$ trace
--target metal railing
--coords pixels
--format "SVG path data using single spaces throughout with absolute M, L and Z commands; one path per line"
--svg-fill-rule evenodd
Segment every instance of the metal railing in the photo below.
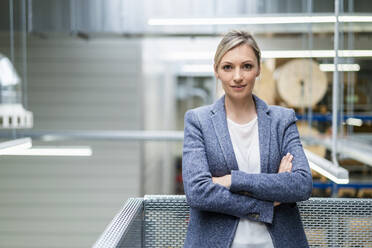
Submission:
M 150 195 L 143 198 L 130 198 L 93 246 L 95 248 L 105 248 L 144 247 L 148 248 L 153 247 L 182 247 L 186 233 L 189 216 L 189 207 L 186 202 L 185 196 L 165 195 Z M 330 198 L 312 198 L 306 201 L 298 203 L 301 216 L 310 247 L 372 247 L 372 199 Z

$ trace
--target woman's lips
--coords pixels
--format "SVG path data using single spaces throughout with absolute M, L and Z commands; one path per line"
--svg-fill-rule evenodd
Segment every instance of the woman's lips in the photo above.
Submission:
M 236 90 L 241 90 L 245 88 L 247 86 L 245 85 L 238 85 L 234 86 L 230 86 Z

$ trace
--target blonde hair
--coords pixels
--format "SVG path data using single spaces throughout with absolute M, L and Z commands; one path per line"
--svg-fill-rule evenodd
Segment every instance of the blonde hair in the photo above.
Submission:
M 248 32 L 243 30 L 232 30 L 225 34 L 218 46 L 214 57 L 214 68 L 216 72 L 218 67 L 218 66 L 221 61 L 222 57 L 229 51 L 234 48 L 243 44 L 246 44 L 250 46 L 253 50 L 256 56 L 258 63 L 258 65 L 260 68 L 261 52 L 255 40 L 252 35 Z

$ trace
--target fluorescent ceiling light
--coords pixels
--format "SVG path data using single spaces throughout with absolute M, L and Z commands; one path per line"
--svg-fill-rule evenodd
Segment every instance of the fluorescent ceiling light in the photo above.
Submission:
M 362 15 L 358 16 L 353 16 L 341 15 L 343 16 L 339 16 L 339 21 L 342 22 L 372 22 L 372 17 L 371 15 L 363 16 Z
M 13 151 L 8 152 L 6 155 L 31 156 L 91 156 L 92 154 L 92 149 L 89 147 L 47 147 L 43 146 L 41 147 L 34 147 L 30 149 L 26 149 Z
M 338 184 L 348 184 L 349 182 L 349 174 L 347 170 L 346 169 L 339 166 L 335 165 L 331 162 L 330 161 L 311 152 L 305 149 L 305 153 L 307 158 L 309 162 L 310 168 L 316 171 L 334 182 Z
M 266 51 L 262 51 L 261 56 L 262 54 L 262 58 L 302 58 L 323 57 L 334 57 L 335 55 L 334 50 L 264 50 Z
M 331 58 L 335 57 L 335 50 L 263 50 L 261 53 L 261 57 L 264 59 L 273 58 Z M 212 61 L 214 56 L 214 51 L 208 52 L 173 52 L 166 55 L 164 59 L 173 61 L 176 60 L 207 60 Z M 372 50 L 338 50 L 338 57 L 372 57 Z
M 30 156 L 92 156 L 92 149 L 89 147 L 76 146 L 68 147 L 49 147 L 45 146 L 39 147 L 32 147 L 32 142 L 31 138 L 22 138 L 0 143 L 0 155 L 7 155 Z
M 262 58 L 330 58 L 335 57 L 335 51 L 333 50 L 265 50 L 267 51 L 262 51 Z M 372 50 L 339 50 L 338 52 L 338 56 L 341 57 L 372 57 Z
M 279 24 L 302 23 L 331 23 L 336 21 L 335 16 L 287 16 L 289 17 L 281 16 L 268 16 L 266 17 L 242 17 L 220 18 L 169 18 L 149 19 L 148 24 L 154 26 L 171 26 L 194 25 L 230 25 L 247 24 L 245 25 L 254 24 Z
M 338 64 L 338 71 L 358 71 L 360 70 L 360 66 L 357 64 Z M 335 71 L 335 65 L 333 64 L 320 64 L 319 67 L 321 71 Z
M 211 64 L 186 64 L 188 65 L 183 65 L 181 69 L 181 72 L 186 73 L 212 73 L 214 72 L 213 65 Z
M 242 25 L 240 24 L 249 25 L 272 24 L 296 24 L 319 23 L 335 23 L 337 18 L 333 15 L 305 15 L 297 14 L 299 15 L 287 16 L 263 16 L 241 17 L 231 17 L 219 18 L 215 17 L 209 18 L 150 18 L 148 21 L 148 25 L 153 26 L 174 26 L 197 25 Z M 339 22 L 372 22 L 372 16 L 350 16 L 344 15 L 339 17 Z
M 326 177 L 332 181 L 338 184 L 347 184 L 349 183 L 349 179 L 344 179 L 338 178 L 330 173 L 329 172 L 318 165 L 310 161 L 309 162 L 310 168 L 322 175 Z
M 15 152 L 24 150 L 29 148 L 32 147 L 32 142 L 30 138 L 19 138 L 21 139 L 17 139 L 0 143 L 0 155 L 8 155 L 9 153 L 13 153 Z
M 372 50 L 340 50 L 339 52 L 339 56 L 342 57 L 371 57 L 372 55 Z M 334 55 L 333 56 L 334 58 Z

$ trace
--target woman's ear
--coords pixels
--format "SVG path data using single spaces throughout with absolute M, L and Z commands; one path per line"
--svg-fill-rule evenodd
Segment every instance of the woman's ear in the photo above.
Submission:
M 261 68 L 261 65 L 259 65 L 257 72 L 256 77 L 259 77 Z

